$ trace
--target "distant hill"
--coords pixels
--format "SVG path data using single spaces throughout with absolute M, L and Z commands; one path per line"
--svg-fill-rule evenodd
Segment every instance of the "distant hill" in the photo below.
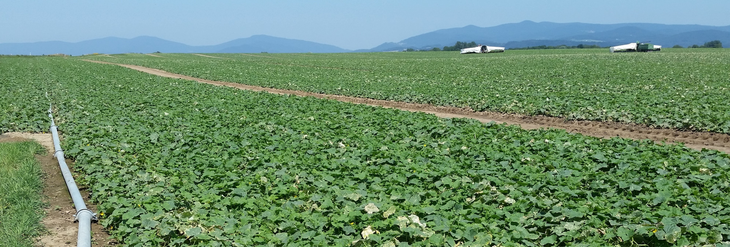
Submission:
M 730 32 L 725 31 L 713 30 L 703 30 L 699 31 L 686 32 L 676 35 L 671 35 L 664 38 L 664 42 L 669 46 L 677 45 L 677 44 L 681 45 L 685 47 L 693 45 L 693 44 L 702 45 L 706 42 L 714 40 L 720 40 L 723 44 L 723 48 L 730 48 Z
M 150 53 L 158 51 L 163 52 L 194 52 L 195 50 L 192 46 L 148 36 L 142 36 L 130 39 L 111 37 L 89 40 L 75 43 L 55 41 L 46 42 L 24 43 L 12 43 L 0 44 L 0 54 L 17 54 L 28 55 L 57 54 L 78 55 L 96 53 L 105 53 L 109 54 L 137 52 L 138 53 Z
M 10 43 L 0 44 L 0 54 L 45 55 L 56 54 L 79 55 L 97 53 L 113 54 L 126 53 L 151 53 L 155 52 L 172 53 L 258 53 L 262 52 L 279 53 L 304 53 L 308 52 L 319 53 L 333 53 L 350 51 L 335 46 L 300 40 L 288 39 L 262 35 L 247 37 L 212 46 L 191 46 L 150 36 L 142 36 L 130 39 L 110 37 L 73 43 L 56 41 L 28 43 Z
M 675 25 L 640 23 L 604 24 L 538 22 L 525 21 L 518 23 L 512 23 L 489 27 L 479 27 L 472 25 L 463 27 L 438 30 L 414 36 L 398 42 L 387 42 L 373 48 L 356 50 L 355 52 L 401 51 L 406 49 L 427 50 L 452 46 L 458 41 L 514 48 L 545 45 L 550 46 L 568 45 L 573 46 L 581 44 L 605 47 L 639 41 L 657 44 L 666 47 L 700 45 L 713 40 L 720 40 L 726 47 L 730 47 L 730 26 Z M 258 53 L 262 52 L 277 53 L 330 53 L 353 52 L 335 46 L 301 40 L 288 39 L 262 35 L 257 35 L 246 38 L 238 39 L 212 46 L 193 46 L 148 36 L 142 36 L 130 39 L 110 37 L 73 43 L 56 41 L 28 43 L 10 43 L 0 44 L 0 54 L 46 55 L 59 54 L 78 55 L 96 53 L 116 54 L 121 53 L 150 53 L 159 51 L 165 53 Z
M 443 29 L 411 37 L 395 43 L 389 42 L 368 50 L 359 51 L 385 51 L 402 50 L 408 48 L 426 50 L 436 47 L 452 46 L 458 41 L 469 42 L 473 41 L 482 44 L 502 46 L 509 48 L 517 48 L 529 46 L 549 45 L 576 45 L 580 44 L 605 46 L 610 46 L 639 41 L 647 41 L 667 47 L 676 45 L 689 46 L 695 44 L 701 45 L 711 40 L 720 40 L 726 47 L 730 47 L 730 26 L 678 25 L 639 23 L 608 24 L 568 23 L 538 22 L 525 21 L 518 23 L 505 24 L 492 27 L 479 27 L 471 25 L 458 28 Z
M 221 53 L 257 53 L 261 52 L 280 53 L 305 53 L 309 52 L 316 53 L 335 53 L 348 52 L 350 51 L 335 46 L 300 40 L 280 38 L 263 35 L 257 35 L 247 38 L 233 40 L 213 47 L 214 52 Z

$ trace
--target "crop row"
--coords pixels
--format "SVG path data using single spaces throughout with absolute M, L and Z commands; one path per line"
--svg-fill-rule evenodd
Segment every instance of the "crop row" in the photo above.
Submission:
M 474 110 L 563 117 L 574 120 L 612 121 L 641 124 L 661 128 L 730 133 L 730 105 L 721 103 L 730 97 L 730 51 L 704 50 L 689 52 L 670 49 L 659 53 L 611 54 L 602 49 L 576 52 L 516 51 L 501 54 L 475 55 L 471 56 L 445 52 L 400 53 L 328 54 L 212 54 L 220 58 L 212 58 L 182 54 L 160 54 L 156 57 L 139 54 L 121 54 L 110 57 L 100 56 L 93 59 L 140 65 L 201 78 L 269 87 L 388 100 L 470 108 Z
M 48 123 L 47 110 L 49 107 L 49 101 L 45 96 L 53 76 L 49 74 L 49 70 L 44 66 L 37 65 L 37 59 L 29 58 L 12 58 L 0 57 L 0 124 L 0 133 L 12 131 L 39 132 L 47 132 L 50 126 Z M 47 108 L 45 112 L 38 110 L 43 108 Z
M 713 150 L 694 151 L 679 145 L 658 145 L 648 141 L 592 138 L 559 130 L 523 130 L 513 126 L 486 124 L 466 119 L 442 119 L 431 115 L 317 99 L 236 90 L 181 80 L 158 77 L 113 66 L 60 58 L 7 59 L 0 68 L 12 67 L 13 76 L 0 78 L 1 87 L 18 89 L 12 102 L 0 99 L 2 109 L 11 103 L 30 108 L 9 116 L 14 124 L 0 123 L 4 131 L 33 126 L 21 112 L 46 112 L 43 93 L 47 90 L 64 137 L 63 149 L 75 162 L 76 177 L 91 190 L 91 198 L 98 206 L 102 225 L 128 246 L 188 245 L 207 246 L 421 246 L 488 245 L 523 246 L 587 244 L 600 246 L 642 244 L 651 246 L 725 243 L 730 237 L 730 157 Z

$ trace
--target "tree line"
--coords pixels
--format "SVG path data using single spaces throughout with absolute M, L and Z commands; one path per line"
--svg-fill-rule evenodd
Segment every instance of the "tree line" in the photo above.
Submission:
M 442 50 L 445 51 L 459 51 L 462 49 L 471 47 L 475 47 L 478 45 L 477 43 L 473 41 L 468 43 L 466 42 L 457 41 L 454 46 L 444 46 Z
M 700 46 L 699 46 L 696 44 L 686 47 L 689 48 L 723 48 L 722 43 L 720 40 L 714 40 L 712 41 L 706 42 L 704 45 Z M 676 45 L 672 48 L 683 48 L 683 47 L 679 45 Z
M 454 46 L 445 46 L 442 48 L 435 47 L 428 51 L 459 51 L 462 49 L 471 47 L 475 47 L 478 45 L 475 41 L 469 42 L 465 42 L 457 41 Z M 410 48 L 409 48 L 404 51 L 415 51 L 414 49 Z

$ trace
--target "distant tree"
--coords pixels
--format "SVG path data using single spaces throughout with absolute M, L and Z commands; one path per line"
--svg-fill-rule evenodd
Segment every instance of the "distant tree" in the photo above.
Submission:
M 671 48 L 684 48 L 680 45 L 675 45 Z
M 441 49 L 437 47 L 435 47 L 431 50 L 434 51 L 441 51 Z
M 457 41 L 454 46 L 446 46 L 442 49 L 445 51 L 458 51 L 464 48 L 475 47 L 478 45 L 477 43 L 473 41 L 468 43 L 466 42 Z
M 704 48 L 722 48 L 722 44 L 720 40 L 715 40 L 707 42 L 705 44 L 700 47 Z
M 407 52 L 411 52 L 415 50 L 412 48 L 407 48 L 406 50 Z
M 695 44 L 690 47 L 692 48 L 699 48 L 701 47 L 696 44 Z

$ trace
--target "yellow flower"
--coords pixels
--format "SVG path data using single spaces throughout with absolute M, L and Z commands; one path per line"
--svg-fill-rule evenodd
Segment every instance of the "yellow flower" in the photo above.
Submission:
M 657 229 L 655 229 L 654 228 L 653 233 L 655 233 L 659 230 Z
M 351 222 L 350 225 L 354 225 L 354 222 Z

